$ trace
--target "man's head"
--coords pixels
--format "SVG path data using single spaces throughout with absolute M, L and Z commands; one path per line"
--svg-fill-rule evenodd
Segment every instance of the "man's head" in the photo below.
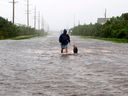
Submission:
M 67 34 L 67 30 L 65 28 L 63 31 L 63 34 Z

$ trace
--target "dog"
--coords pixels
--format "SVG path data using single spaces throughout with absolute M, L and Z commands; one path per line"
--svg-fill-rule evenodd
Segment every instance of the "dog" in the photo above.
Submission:
M 76 45 L 73 45 L 73 53 L 76 54 L 78 53 L 78 49 Z

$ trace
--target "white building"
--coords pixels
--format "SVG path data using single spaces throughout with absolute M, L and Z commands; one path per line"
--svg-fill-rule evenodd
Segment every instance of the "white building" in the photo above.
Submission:
M 109 18 L 98 18 L 97 21 L 98 24 L 102 24 L 103 25 L 104 24 L 109 20 L 111 19 Z

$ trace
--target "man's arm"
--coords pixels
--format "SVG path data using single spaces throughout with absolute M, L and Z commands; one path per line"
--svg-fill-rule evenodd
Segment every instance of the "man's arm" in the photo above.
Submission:
M 62 36 L 60 34 L 59 41 L 61 44 L 61 38 Z
M 68 41 L 70 44 L 70 37 L 67 33 Z

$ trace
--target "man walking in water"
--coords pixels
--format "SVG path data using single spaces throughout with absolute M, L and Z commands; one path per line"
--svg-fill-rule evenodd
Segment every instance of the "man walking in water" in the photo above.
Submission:
M 67 33 L 67 31 L 68 30 L 64 29 L 62 34 L 61 34 L 59 38 L 59 42 L 61 43 L 61 53 L 63 53 L 64 48 L 67 54 L 68 52 L 68 43 L 70 43 L 70 37 Z

